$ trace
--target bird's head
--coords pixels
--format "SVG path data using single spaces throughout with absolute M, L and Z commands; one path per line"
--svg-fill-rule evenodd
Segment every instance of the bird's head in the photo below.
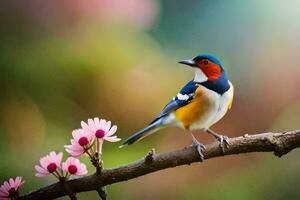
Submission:
M 195 68 L 195 81 L 198 82 L 214 81 L 220 78 L 224 73 L 225 76 L 225 72 L 223 68 L 221 63 L 215 56 L 207 54 L 201 54 L 190 60 L 183 60 L 179 62 L 179 63 L 187 65 L 192 67 Z

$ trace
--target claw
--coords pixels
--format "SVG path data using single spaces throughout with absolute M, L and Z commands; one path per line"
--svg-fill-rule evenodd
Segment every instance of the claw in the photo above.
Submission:
M 225 152 L 225 148 L 228 148 L 229 144 L 229 138 L 227 136 L 219 135 L 220 136 L 215 138 L 220 142 L 220 146 L 222 149 L 223 154 Z
M 192 146 L 195 147 L 200 157 L 200 161 L 202 162 L 204 161 L 204 157 L 203 152 L 206 150 L 205 145 L 201 144 L 192 134 Z
M 222 150 L 223 153 L 225 153 L 225 149 L 228 148 L 229 144 L 229 138 L 226 136 L 220 135 L 209 129 L 206 131 L 213 136 L 220 142 L 220 146 Z

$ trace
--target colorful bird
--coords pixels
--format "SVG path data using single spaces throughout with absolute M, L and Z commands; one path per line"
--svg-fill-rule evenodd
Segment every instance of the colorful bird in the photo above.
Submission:
M 229 145 L 227 136 L 220 135 L 209 128 L 221 119 L 231 107 L 233 99 L 234 87 L 228 79 L 224 69 L 220 61 L 215 56 L 206 54 L 201 54 L 190 60 L 185 60 L 178 62 L 194 68 L 195 72 L 194 79 L 187 83 L 181 90 L 164 108 L 154 121 L 153 121 L 145 128 L 132 135 L 124 141 L 122 146 L 131 144 L 155 132 L 164 127 L 173 126 L 181 127 L 187 130 L 203 130 L 211 135 L 219 141 L 223 151 L 226 146 Z M 192 144 L 197 150 L 202 161 L 204 159 L 203 152 L 205 150 L 205 146 L 196 140 L 193 134 L 191 133 L 193 142 Z

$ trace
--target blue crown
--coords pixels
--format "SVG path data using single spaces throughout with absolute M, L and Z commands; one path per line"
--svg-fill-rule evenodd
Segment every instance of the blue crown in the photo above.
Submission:
M 219 59 L 217 59 L 214 55 L 206 54 L 200 54 L 193 59 L 193 60 L 206 59 L 207 59 L 217 64 L 223 69 L 222 63 L 221 63 Z

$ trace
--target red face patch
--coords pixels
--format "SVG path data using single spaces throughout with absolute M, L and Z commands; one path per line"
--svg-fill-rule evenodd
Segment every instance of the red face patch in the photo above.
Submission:
M 198 66 L 208 78 L 208 80 L 212 81 L 217 79 L 222 75 L 222 71 L 219 65 L 216 64 L 207 59 L 202 59 L 196 62 Z

